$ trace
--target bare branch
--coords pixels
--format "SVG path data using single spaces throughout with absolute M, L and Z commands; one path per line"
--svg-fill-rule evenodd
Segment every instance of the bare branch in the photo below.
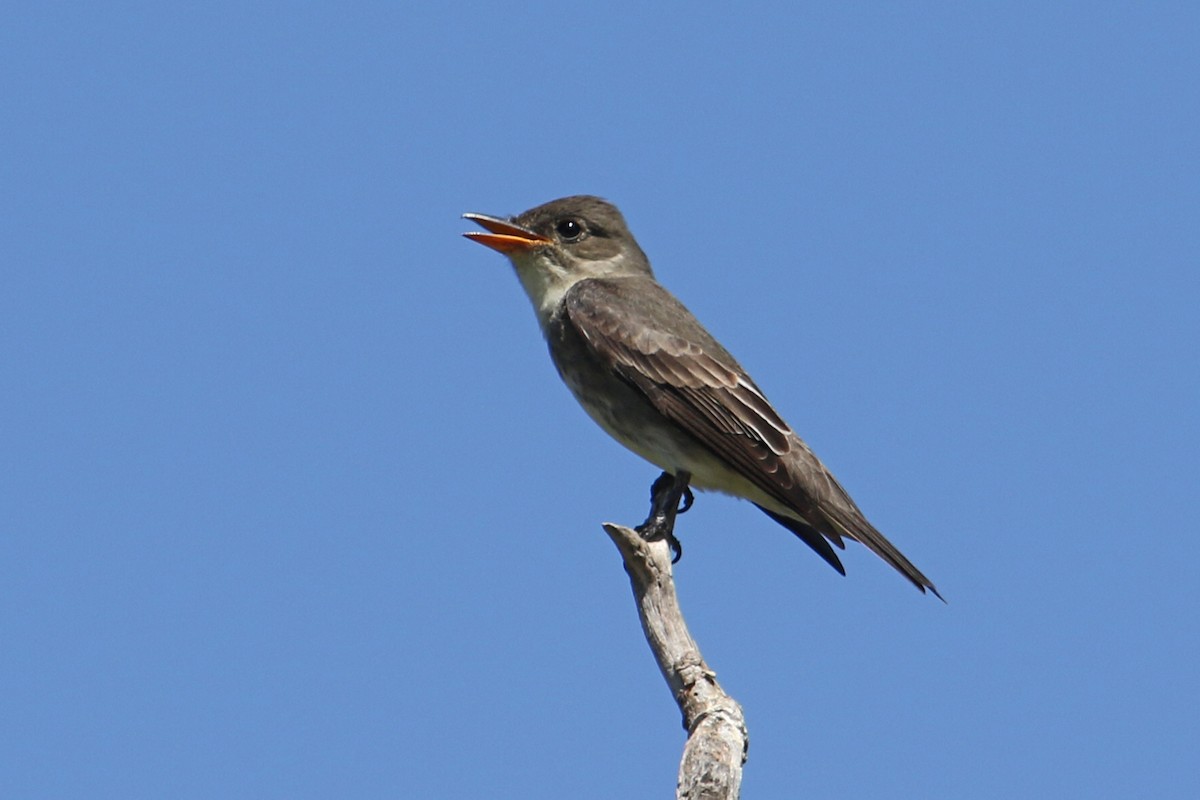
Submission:
M 739 796 L 740 784 L 748 746 L 748 735 L 741 706 L 722 690 L 713 671 L 708 668 L 684 621 L 673 582 L 669 549 L 665 541 L 647 542 L 634 529 L 605 522 L 603 527 L 620 551 L 630 578 L 644 633 L 661 671 L 679 706 L 688 735 L 679 772 L 676 797 L 682 800 L 732 800 Z

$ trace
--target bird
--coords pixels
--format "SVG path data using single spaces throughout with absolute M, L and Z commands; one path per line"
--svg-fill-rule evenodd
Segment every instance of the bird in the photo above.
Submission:
M 558 374 L 587 414 L 616 441 L 663 471 L 651 488 L 651 514 L 637 530 L 647 539 L 669 539 L 677 561 L 682 552 L 674 533 L 675 515 L 692 506 L 692 488 L 732 495 L 749 501 L 793 533 L 843 576 L 847 573 L 834 547 L 844 550 L 846 540 L 857 541 L 883 559 L 920 590 L 943 598 L 930 580 L 870 523 L 837 479 L 787 423 L 743 367 L 655 277 L 649 261 L 616 206 L 598 196 L 578 195 L 556 199 L 508 218 L 468 212 L 462 216 L 485 229 L 462 234 L 508 257 L 532 305 Z

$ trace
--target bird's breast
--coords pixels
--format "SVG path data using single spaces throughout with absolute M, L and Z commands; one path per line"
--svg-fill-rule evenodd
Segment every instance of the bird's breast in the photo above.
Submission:
M 628 449 L 659 468 L 674 473 L 684 469 L 692 475 L 692 484 L 695 488 L 722 492 L 773 505 L 771 500 L 695 438 L 656 408 L 643 392 L 625 381 L 609 366 L 600 361 L 576 333 L 552 322 L 547 331 L 551 356 L 562 379 L 587 414 L 609 435 Z

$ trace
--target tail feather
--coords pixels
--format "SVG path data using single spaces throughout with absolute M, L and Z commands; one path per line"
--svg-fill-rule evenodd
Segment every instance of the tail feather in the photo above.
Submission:
M 792 532 L 842 575 L 846 575 L 845 569 L 829 542 L 821 533 L 811 526 L 801 521 L 774 512 L 760 505 L 754 504 L 761 510 L 778 523 Z M 835 541 L 840 549 L 844 549 L 844 545 L 838 537 Z
M 821 508 L 820 512 L 832 528 L 842 535 L 860 542 L 912 582 L 923 593 L 929 591 L 944 602 L 945 598 L 940 594 L 932 582 L 885 537 L 859 513 L 846 513 L 839 509 Z
M 807 523 L 775 512 L 756 504 L 758 508 L 778 523 L 792 532 L 843 576 L 846 572 L 831 543 L 844 550 L 843 537 L 858 541 L 884 560 L 916 586 L 923 593 L 928 591 L 946 603 L 944 598 L 931 581 L 859 513 L 839 513 L 833 509 L 821 508 L 818 512 L 826 532 Z

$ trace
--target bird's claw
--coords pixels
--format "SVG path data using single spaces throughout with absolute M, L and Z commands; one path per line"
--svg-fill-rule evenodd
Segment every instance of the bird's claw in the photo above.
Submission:
M 684 485 L 681 500 L 678 510 L 677 508 L 677 514 L 681 514 L 686 512 L 693 506 L 695 498 L 694 494 L 688 485 Z
M 645 522 L 634 528 L 645 541 L 666 540 L 672 552 L 672 564 L 678 563 L 682 556 L 682 545 L 673 532 L 675 518 L 677 514 L 686 512 L 694 504 L 694 495 L 689 486 L 690 474 L 681 470 L 676 476 L 664 471 L 654 482 L 651 488 L 651 511 Z

